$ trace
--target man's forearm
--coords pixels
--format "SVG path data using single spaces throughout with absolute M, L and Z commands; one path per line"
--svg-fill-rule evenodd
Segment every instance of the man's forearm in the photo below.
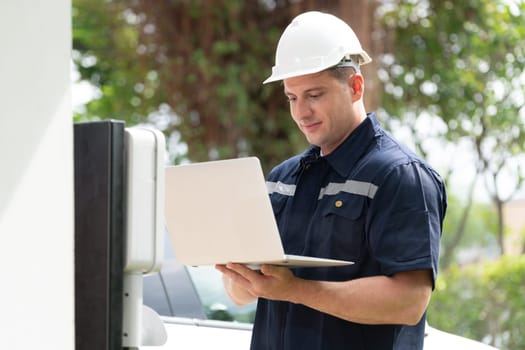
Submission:
M 391 277 L 383 276 L 376 276 L 341 282 L 314 281 L 298 279 L 294 284 L 294 289 L 289 298 L 290 302 L 299 303 L 325 313 L 353 322 L 368 324 L 417 324 L 421 318 L 429 302 L 431 291 L 431 282 L 428 271 L 413 271 L 397 274 Z

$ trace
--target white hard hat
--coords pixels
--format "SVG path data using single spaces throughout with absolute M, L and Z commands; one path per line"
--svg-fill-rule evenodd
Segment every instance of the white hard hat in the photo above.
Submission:
M 371 62 L 371 58 L 362 48 L 357 36 L 347 23 L 333 15 L 316 11 L 311 11 L 300 14 L 292 20 L 281 36 L 276 49 L 275 64 L 272 69 L 272 75 L 262 83 L 267 83 L 297 76 L 319 72 L 336 65 L 344 59 L 350 63 L 350 56 L 359 56 L 358 62 L 345 66 L 357 66 Z

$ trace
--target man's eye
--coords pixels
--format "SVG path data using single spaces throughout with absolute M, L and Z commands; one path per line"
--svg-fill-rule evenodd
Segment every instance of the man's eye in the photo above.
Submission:
M 296 99 L 296 97 L 290 96 L 286 96 L 287 101 L 290 102 L 294 102 Z
M 315 99 L 314 100 L 319 98 L 323 95 L 321 94 L 311 94 L 307 96 L 311 99 Z

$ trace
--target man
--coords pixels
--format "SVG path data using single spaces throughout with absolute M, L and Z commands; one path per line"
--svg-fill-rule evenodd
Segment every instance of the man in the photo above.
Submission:
M 251 349 L 373 349 L 423 349 L 425 314 L 437 272 L 441 231 L 446 208 L 446 196 L 442 180 L 432 168 L 382 130 L 373 113 L 367 115 L 363 104 L 364 80 L 358 66 L 370 61 L 351 28 L 335 16 L 318 12 L 307 12 L 296 17 L 284 31 L 278 44 L 272 76 L 264 82 L 283 80 L 285 94 L 289 100 L 291 116 L 312 146 L 302 154 L 287 160 L 272 170 L 268 177 L 270 196 L 286 253 L 355 261 L 351 266 L 288 269 L 264 264 L 258 272 L 239 264 L 218 265 L 226 290 L 234 302 L 241 305 L 258 300 Z

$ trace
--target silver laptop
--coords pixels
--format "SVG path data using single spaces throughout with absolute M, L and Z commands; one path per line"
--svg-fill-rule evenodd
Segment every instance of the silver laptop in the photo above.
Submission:
M 288 255 L 284 253 L 259 159 L 255 157 L 248 157 L 235 159 L 205 162 L 166 167 L 165 212 L 168 230 L 170 234 L 177 261 L 181 264 L 195 266 L 221 264 L 232 262 L 240 263 L 256 267 L 262 264 L 270 264 L 294 267 L 303 266 L 336 266 L 353 264 L 348 261 Z

